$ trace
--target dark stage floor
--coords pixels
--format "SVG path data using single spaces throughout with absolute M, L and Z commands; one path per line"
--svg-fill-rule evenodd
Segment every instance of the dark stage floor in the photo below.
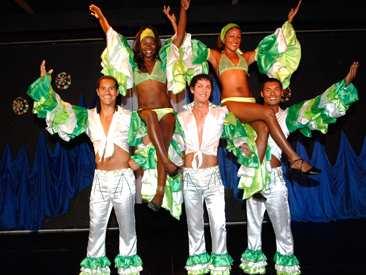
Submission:
M 349 220 L 340 222 L 322 223 L 293 223 L 293 231 L 295 243 L 295 252 L 301 264 L 303 273 L 307 275 L 322 274 L 366 274 L 365 247 L 366 249 L 366 220 Z M 41 275 L 78 275 L 80 260 L 85 257 L 88 231 L 78 232 L 49 232 L 0 234 L 0 256 L 1 262 L 0 275 L 6 275 L 34 274 Z M 184 221 L 179 222 L 174 220 L 166 213 L 153 213 L 144 206 L 138 205 L 136 211 L 138 242 L 138 251 L 144 263 L 144 270 L 141 275 L 175 275 L 186 274 L 184 266 L 188 251 L 188 246 L 186 228 Z M 238 268 L 240 256 L 246 245 L 246 224 L 232 224 L 227 226 L 228 236 L 228 249 L 235 261 L 232 274 L 243 274 Z M 272 228 L 269 223 L 265 223 L 263 229 L 263 249 L 268 258 L 269 265 L 267 274 L 274 274 L 272 256 L 275 251 L 275 242 Z M 118 230 L 110 229 L 107 235 L 107 255 L 112 260 L 117 253 Z M 116 270 L 112 267 L 112 274 L 117 275 Z M 207 239 L 209 242 L 209 232 L 207 227 Z

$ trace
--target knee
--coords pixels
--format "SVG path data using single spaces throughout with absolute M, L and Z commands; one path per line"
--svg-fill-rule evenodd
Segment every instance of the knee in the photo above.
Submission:
M 263 113 L 265 120 L 266 121 L 270 120 L 274 120 L 276 119 L 275 112 L 270 108 L 264 108 Z

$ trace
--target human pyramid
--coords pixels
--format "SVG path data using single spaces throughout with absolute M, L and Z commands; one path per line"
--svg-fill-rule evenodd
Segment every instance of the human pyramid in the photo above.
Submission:
M 272 34 L 263 38 L 254 51 L 240 51 L 242 33 L 238 24 L 230 23 L 222 27 L 216 48 L 210 49 L 200 41 L 193 39 L 186 31 L 187 15 L 191 0 L 181 0 L 178 21 L 167 6 L 162 10 L 171 23 L 175 34 L 162 45 L 154 27 L 142 27 L 137 34 L 132 49 L 126 39 L 112 28 L 98 6 L 90 4 L 89 11 L 98 21 L 106 36 L 107 45 L 101 56 L 103 76 L 98 79 L 96 89 L 98 100 L 96 108 L 88 109 L 64 102 L 51 86 L 52 69 L 47 71 L 45 60 L 40 64 L 40 77 L 29 86 L 28 94 L 34 101 L 33 111 L 38 117 L 46 120 L 48 131 L 67 141 L 83 133 L 87 134 L 94 147 L 96 165 L 90 198 L 90 227 L 86 259 L 82 259 L 80 275 L 110 274 L 110 261 L 106 256 L 105 247 L 106 227 L 113 207 L 119 226 L 119 254 L 113 259 L 119 274 L 139 274 L 143 267 L 142 260 L 138 255 L 134 208 L 136 191 L 134 170 L 143 170 L 141 194 L 150 208 L 157 211 L 162 207 L 168 210 L 174 218 L 180 219 L 183 201 L 187 218 L 189 247 L 189 257 L 186 263 L 187 274 L 230 274 L 233 261 L 227 250 L 224 186 L 220 176 L 217 153 L 220 139 L 224 139 L 228 150 L 236 157 L 239 164 L 239 188 L 243 189 L 243 197 L 246 201 L 248 245 L 242 255 L 240 267 L 246 274 L 265 274 L 266 258 L 261 249 L 261 228 L 264 212 L 267 210 L 275 232 L 277 249 L 274 259 L 277 274 L 300 274 L 300 266 L 294 252 L 286 185 L 281 167 L 281 153 L 288 157 L 291 173 L 304 177 L 315 175 L 322 172 L 304 160 L 295 152 L 287 140 L 288 135 L 297 130 L 306 134 L 315 129 L 325 133 L 328 125 L 344 114 L 350 105 L 358 99 L 356 87 L 351 83 L 357 74 L 358 62 L 352 63 L 344 79 L 332 85 L 322 94 L 314 98 L 291 106 L 284 110 L 280 108 L 281 100 L 300 61 L 301 51 L 292 23 L 300 7 L 301 1 L 289 13 L 286 22 Z M 264 100 L 264 105 L 256 104 L 248 83 L 248 67 L 255 62 L 260 72 L 269 76 L 262 84 L 260 92 Z M 194 100 L 185 106 L 181 113 L 172 107 L 171 94 L 178 94 L 185 90 L 187 84 Z M 208 74 L 208 61 L 212 66 L 221 85 L 221 106 L 214 105 L 209 100 L 213 87 L 212 79 Z M 127 110 L 118 105 L 119 98 L 132 88 L 137 95 L 138 107 L 136 111 Z M 208 253 L 205 245 L 203 212 L 204 202 L 208 213 L 212 244 L 212 252 Z

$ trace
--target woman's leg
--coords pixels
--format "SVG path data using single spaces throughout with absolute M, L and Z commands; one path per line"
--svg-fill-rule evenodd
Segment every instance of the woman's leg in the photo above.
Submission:
M 169 160 L 167 147 L 165 146 L 164 137 L 166 135 L 158 120 L 157 115 L 153 110 L 143 110 L 139 112 L 141 118 L 146 122 L 149 137 L 156 150 L 158 160 L 164 164 L 165 171 L 170 174 L 174 174 L 177 168 L 174 163 Z M 161 119 L 164 120 L 165 116 Z
M 265 122 L 269 129 L 271 136 L 282 150 L 283 152 L 288 158 L 291 164 L 291 168 L 297 169 L 305 172 L 311 169 L 312 167 L 310 164 L 304 161 L 294 161 L 300 158 L 299 156 L 293 149 L 287 140 L 280 127 L 276 118 L 275 114 L 273 110 L 265 106 L 260 105 L 255 103 L 251 103 L 235 102 L 230 101 L 224 103 L 228 107 L 229 111 L 233 112 L 242 122 L 250 123 L 256 121 L 261 120 Z
M 264 158 L 266 149 L 268 143 L 269 129 L 266 124 L 262 121 L 253 121 L 255 122 L 251 122 L 250 124 L 255 130 L 257 134 L 256 143 L 256 145 L 260 162 L 262 162 Z
M 148 206 L 156 211 L 161 205 L 163 200 L 165 184 L 166 184 L 167 174 L 164 168 L 165 164 L 163 160 L 158 155 L 157 168 L 157 187 L 155 195 Z M 170 113 L 163 116 L 159 122 L 158 120 L 158 127 L 160 136 L 159 142 L 162 142 L 165 150 L 166 150 L 166 157 L 168 154 L 168 150 L 172 137 L 175 126 L 175 119 L 174 114 Z M 174 172 L 176 171 L 176 167 L 173 163 L 175 170 L 174 168 Z

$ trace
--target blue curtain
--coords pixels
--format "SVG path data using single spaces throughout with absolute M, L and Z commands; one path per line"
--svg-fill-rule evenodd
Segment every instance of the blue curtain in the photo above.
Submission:
M 95 167 L 93 149 L 87 138 L 79 138 L 70 144 L 66 144 L 58 139 L 53 149 L 48 145 L 45 134 L 41 133 L 38 140 L 34 159 L 31 166 L 25 146 L 20 148 L 14 159 L 9 145 L 5 146 L 2 154 L 0 166 L 0 229 L 39 229 L 45 217 L 54 217 L 68 212 L 70 200 L 84 188 L 91 184 Z M 342 132 L 337 159 L 333 166 L 329 161 L 324 146 L 315 140 L 310 162 L 322 169 L 322 173 L 309 179 L 302 179 L 286 178 L 288 186 L 290 206 L 293 220 L 324 222 L 341 219 L 366 217 L 366 137 L 359 156 L 357 156 L 344 133 Z M 238 199 L 242 196 L 237 187 L 238 179 L 236 175 L 238 167 L 234 157 L 225 150 L 224 146 L 220 145 L 218 153 L 221 176 L 226 187 L 232 189 Z M 302 158 L 309 160 L 309 156 L 301 143 L 297 141 L 296 148 Z M 220 99 L 218 85 L 215 81 L 212 102 L 218 104 Z M 287 171 L 285 164 L 282 168 Z
M 33 165 L 29 166 L 28 156 L 25 147 L 20 148 L 17 157 L 13 159 L 11 153 L 10 147 L 6 146 L 3 153 L 0 166 L 0 229 L 25 229 L 34 230 L 40 228 L 45 217 L 54 217 L 68 212 L 70 200 L 84 188 L 91 184 L 95 167 L 94 156 L 92 146 L 86 141 L 79 141 L 74 144 L 65 144 L 60 141 L 56 142 L 54 148 L 50 148 L 46 139 L 45 134 L 41 133 L 38 139 Z

